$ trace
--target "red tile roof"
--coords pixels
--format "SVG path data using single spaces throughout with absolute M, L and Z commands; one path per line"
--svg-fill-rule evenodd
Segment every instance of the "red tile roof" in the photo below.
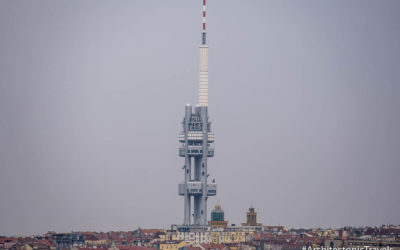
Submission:
M 199 247 L 188 246 L 184 247 L 189 250 L 203 250 Z
M 45 246 L 51 247 L 55 245 L 51 242 L 47 240 L 38 240 L 37 242 L 40 244 L 47 245 Z
M 118 249 L 123 250 L 153 250 L 154 248 L 139 246 L 117 246 Z
M 78 250 L 94 250 L 94 248 L 90 248 L 81 247 L 77 247 Z M 97 250 L 108 250 L 108 248 L 95 248 Z
M 207 250 L 216 250 L 220 249 L 219 250 L 224 248 L 224 245 L 220 244 L 200 244 L 201 246 Z
M 159 232 L 161 232 L 164 230 L 156 229 L 141 229 L 141 232 L 146 235 L 152 235 Z

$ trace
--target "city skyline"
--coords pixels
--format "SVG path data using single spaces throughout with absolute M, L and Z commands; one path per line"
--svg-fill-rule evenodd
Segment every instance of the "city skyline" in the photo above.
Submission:
M 181 161 L 177 152 L 183 104 L 197 102 L 198 52 L 201 1 L 137 2 L 126 1 L 114 2 L 98 1 L 94 4 L 80 1 L 56 2 L 2 1 L 0 5 L 0 157 L 0 235 L 21 235 L 56 231 L 91 230 L 95 231 L 128 230 L 140 226 L 148 228 L 164 228 L 182 221 L 182 198 L 178 196 L 176 184 L 182 182 Z M 208 29 L 210 49 L 210 115 L 216 137 L 216 154 L 210 161 L 210 175 L 218 181 L 218 194 L 209 202 L 208 212 L 218 203 L 223 206 L 226 220 L 237 225 L 245 221 L 244 214 L 251 204 L 257 209 L 260 223 L 300 228 L 400 224 L 399 206 L 400 148 L 400 98 L 399 1 L 383 1 L 291 2 L 208 1 Z

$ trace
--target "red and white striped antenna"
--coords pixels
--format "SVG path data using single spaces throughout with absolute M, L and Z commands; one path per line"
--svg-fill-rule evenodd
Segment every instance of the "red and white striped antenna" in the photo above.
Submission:
M 206 18 L 205 20 L 206 16 L 206 0 L 203 0 L 203 32 L 207 31 L 206 30 Z
M 205 45 L 206 43 L 206 0 L 203 0 L 203 22 L 202 37 L 202 44 Z

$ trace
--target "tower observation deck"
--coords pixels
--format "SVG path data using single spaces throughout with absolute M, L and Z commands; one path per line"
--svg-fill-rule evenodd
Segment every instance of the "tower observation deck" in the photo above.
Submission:
M 203 0 L 203 16 L 202 43 L 200 46 L 199 85 L 199 104 L 192 108 L 191 104 L 187 104 L 185 108 L 185 116 L 182 123 L 183 127 L 183 132 L 179 134 L 179 142 L 183 143 L 179 149 L 179 156 L 185 157 L 184 174 L 184 182 L 179 184 L 179 195 L 184 196 L 184 217 L 183 226 L 207 226 L 207 200 L 209 196 L 215 196 L 217 188 L 215 182 L 208 184 L 207 157 L 214 157 L 214 149 L 210 146 L 214 141 L 214 134 L 211 133 L 211 123 L 208 116 L 208 47 L 206 43 L 206 24 L 205 20 L 206 14 L 206 0 Z M 191 207 L 193 199 L 193 209 Z M 192 214 L 193 220 L 190 219 Z

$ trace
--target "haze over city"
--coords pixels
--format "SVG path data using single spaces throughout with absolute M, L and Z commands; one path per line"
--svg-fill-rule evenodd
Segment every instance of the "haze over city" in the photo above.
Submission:
M 201 39 L 200 1 L 47 1 L 1 1 L 0 9 L 0 235 L 38 234 L 53 230 L 59 232 L 78 230 L 108 231 L 113 230 L 130 230 L 138 227 L 159 228 L 182 223 L 183 199 L 178 195 L 177 184 L 183 180 L 182 167 L 184 163 L 178 155 L 178 137 L 186 103 L 196 104 L 198 91 L 198 49 Z M 215 157 L 209 160 L 208 172 L 218 182 L 218 194 L 208 200 L 209 211 L 218 203 L 224 208 L 226 221 L 238 224 L 246 221 L 245 214 L 251 204 L 257 209 L 259 223 L 300 228 L 400 224 L 399 178 L 400 174 L 400 97 L 400 1 L 268 1 L 208 0 L 209 88 L 209 113 L 215 135 Z

